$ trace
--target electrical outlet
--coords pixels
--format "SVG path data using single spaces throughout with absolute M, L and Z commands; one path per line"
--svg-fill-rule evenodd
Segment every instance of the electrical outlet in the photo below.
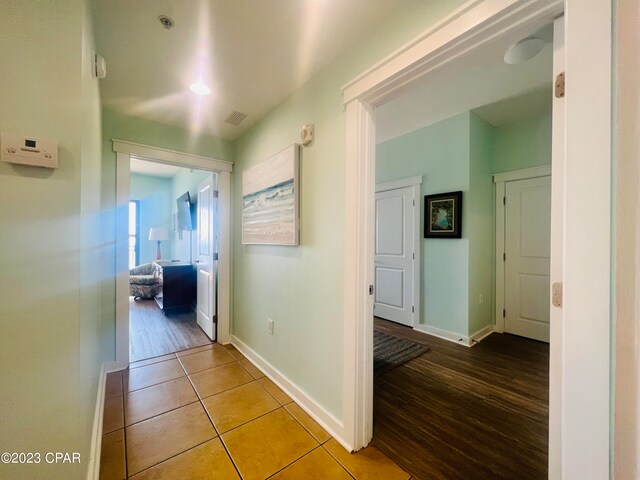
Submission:
M 479 296 L 479 304 L 483 304 L 484 298 L 483 300 L 483 296 L 481 293 Z
M 274 321 L 271 319 L 267 319 L 267 330 L 269 334 L 273 335 L 274 333 Z

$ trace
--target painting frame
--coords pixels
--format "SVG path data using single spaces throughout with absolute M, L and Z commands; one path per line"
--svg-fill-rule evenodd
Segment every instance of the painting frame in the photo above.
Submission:
M 425 195 L 424 200 L 424 238 L 462 238 L 462 191 L 455 191 L 439 194 Z
M 299 222 L 299 175 L 300 145 L 295 143 L 245 170 L 242 175 L 242 244 L 249 245 L 269 245 L 296 246 L 300 245 Z

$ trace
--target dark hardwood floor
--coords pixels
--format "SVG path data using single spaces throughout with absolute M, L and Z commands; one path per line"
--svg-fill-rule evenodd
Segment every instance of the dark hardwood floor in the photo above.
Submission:
M 195 311 L 172 314 L 167 317 L 163 314 L 154 300 L 135 300 L 130 296 L 130 361 L 133 362 L 211 343 L 211 341 L 197 324 Z
M 507 334 L 492 334 L 472 349 L 414 331 L 410 328 L 376 318 L 374 329 L 427 344 L 431 350 L 374 380 L 374 428 L 373 443 L 418 479 L 475 480 L 490 479 L 526 480 L 547 478 L 548 438 L 548 380 L 549 348 L 547 344 Z

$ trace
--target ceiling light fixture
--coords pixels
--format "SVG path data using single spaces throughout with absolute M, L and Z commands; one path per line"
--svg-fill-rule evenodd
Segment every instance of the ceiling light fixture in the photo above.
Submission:
M 539 38 L 531 37 L 520 40 L 508 48 L 504 56 L 505 63 L 510 64 L 517 64 L 522 63 L 538 55 L 543 49 L 545 45 L 545 41 Z
M 205 96 L 210 94 L 211 90 L 207 85 L 200 81 L 199 81 L 189 86 L 191 91 L 198 95 Z

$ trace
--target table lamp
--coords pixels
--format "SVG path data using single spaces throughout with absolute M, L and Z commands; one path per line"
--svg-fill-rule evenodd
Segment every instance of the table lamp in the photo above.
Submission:
M 161 241 L 169 240 L 168 229 L 163 227 L 151 227 L 149 233 L 149 241 L 157 241 L 156 260 L 161 260 Z

